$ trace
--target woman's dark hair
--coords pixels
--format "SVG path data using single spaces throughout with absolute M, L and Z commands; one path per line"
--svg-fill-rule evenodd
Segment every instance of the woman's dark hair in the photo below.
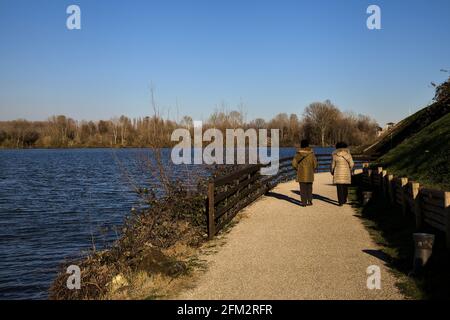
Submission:
M 335 149 L 343 148 L 347 148 L 348 145 L 344 142 L 340 141 L 342 142 L 338 142 L 335 147 L 337 148 Z
M 301 139 L 300 146 L 302 148 L 310 147 L 309 146 L 309 141 L 307 139 L 303 139 L 302 141 Z

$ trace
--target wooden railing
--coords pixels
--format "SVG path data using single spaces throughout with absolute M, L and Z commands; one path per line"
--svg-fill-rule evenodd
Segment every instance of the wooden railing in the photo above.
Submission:
M 318 166 L 316 170 L 316 172 L 330 172 L 331 167 L 332 155 L 330 154 L 316 154 L 316 157 L 318 162 Z M 366 155 L 352 155 L 355 165 L 353 169 L 355 170 L 363 168 L 363 164 L 374 159 L 373 157 Z
M 272 188 L 278 179 L 288 178 L 296 173 L 290 168 L 292 157 L 279 159 L 279 169 L 277 175 L 267 176 L 260 175 L 260 169 L 263 167 L 269 167 L 269 165 L 260 165 L 262 164 L 251 165 L 225 176 L 213 179 L 208 183 L 208 203 L 207 207 L 208 229 L 208 237 L 212 238 L 242 209 Z
M 270 164 L 264 165 L 260 164 L 250 165 L 242 169 L 225 176 L 211 179 L 208 185 L 207 211 L 208 227 L 208 237 L 212 238 L 231 221 L 236 214 L 242 209 L 270 190 L 280 182 L 290 180 L 296 177 L 296 173 L 292 166 L 292 156 L 278 159 L 278 172 L 273 175 L 261 175 L 259 170 L 263 167 L 269 167 Z M 331 154 L 317 154 L 318 166 L 315 172 L 329 172 L 331 165 Z M 367 156 L 354 156 L 356 169 L 362 168 L 362 163 L 369 160 Z
M 362 184 L 375 190 L 380 194 L 386 197 L 393 203 L 401 207 L 403 214 L 411 213 L 415 216 L 416 226 L 419 230 L 424 223 L 440 231 L 445 232 L 447 247 L 450 247 L 450 192 L 428 188 L 421 187 L 419 183 L 414 181 L 410 181 L 407 177 L 396 177 L 380 167 L 370 170 L 368 162 L 364 167 L 360 181 Z

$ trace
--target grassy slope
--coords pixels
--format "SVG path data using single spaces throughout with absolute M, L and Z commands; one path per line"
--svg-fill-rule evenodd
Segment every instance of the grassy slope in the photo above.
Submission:
M 379 138 L 379 140 L 370 147 L 361 147 L 358 151 L 370 154 L 384 154 L 401 143 L 406 139 L 411 137 L 429 125 L 436 121 L 450 112 L 450 104 L 449 100 L 444 102 L 436 102 L 433 104 L 418 111 L 412 115 L 404 119 L 400 122 L 391 130 L 386 134 Z
M 376 163 L 382 166 L 398 176 L 404 176 L 417 181 L 424 185 L 445 190 L 450 190 L 450 114 L 448 114 L 429 125 L 416 134 L 407 139 L 384 155 Z

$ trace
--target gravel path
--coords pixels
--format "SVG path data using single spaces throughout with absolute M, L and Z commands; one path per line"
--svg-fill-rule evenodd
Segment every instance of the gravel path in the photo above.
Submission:
M 243 211 L 241 220 L 230 232 L 223 237 L 224 244 L 219 246 L 216 253 L 202 257 L 208 261 L 209 268 L 199 278 L 196 284 L 179 295 L 178 299 L 404 299 L 395 286 L 396 279 L 388 270 L 383 261 L 375 257 L 377 247 L 349 204 L 339 208 L 335 203 L 336 199 L 335 188 L 331 183 L 331 175 L 326 173 L 316 175 L 314 186 L 315 199 L 313 207 L 299 207 L 298 184 L 294 181 L 281 184 Z M 375 264 L 381 268 L 381 289 L 369 290 L 366 285 L 367 279 L 366 268 Z

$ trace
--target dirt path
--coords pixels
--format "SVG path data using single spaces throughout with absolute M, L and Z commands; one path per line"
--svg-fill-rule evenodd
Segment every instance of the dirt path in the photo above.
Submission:
M 268 195 L 246 208 L 240 221 L 224 238 L 225 243 L 219 247 L 217 253 L 203 257 L 209 264 L 208 270 L 202 274 L 194 287 L 181 293 L 179 299 L 404 299 L 395 286 L 396 279 L 387 269 L 383 261 L 375 257 L 377 248 L 350 205 L 340 207 L 335 204 L 336 198 L 335 187 L 331 185 L 331 174 L 316 174 L 314 186 L 315 199 L 313 207 L 299 207 L 298 183 L 294 182 L 280 184 Z M 366 268 L 376 264 L 381 270 L 381 290 L 368 290 Z

